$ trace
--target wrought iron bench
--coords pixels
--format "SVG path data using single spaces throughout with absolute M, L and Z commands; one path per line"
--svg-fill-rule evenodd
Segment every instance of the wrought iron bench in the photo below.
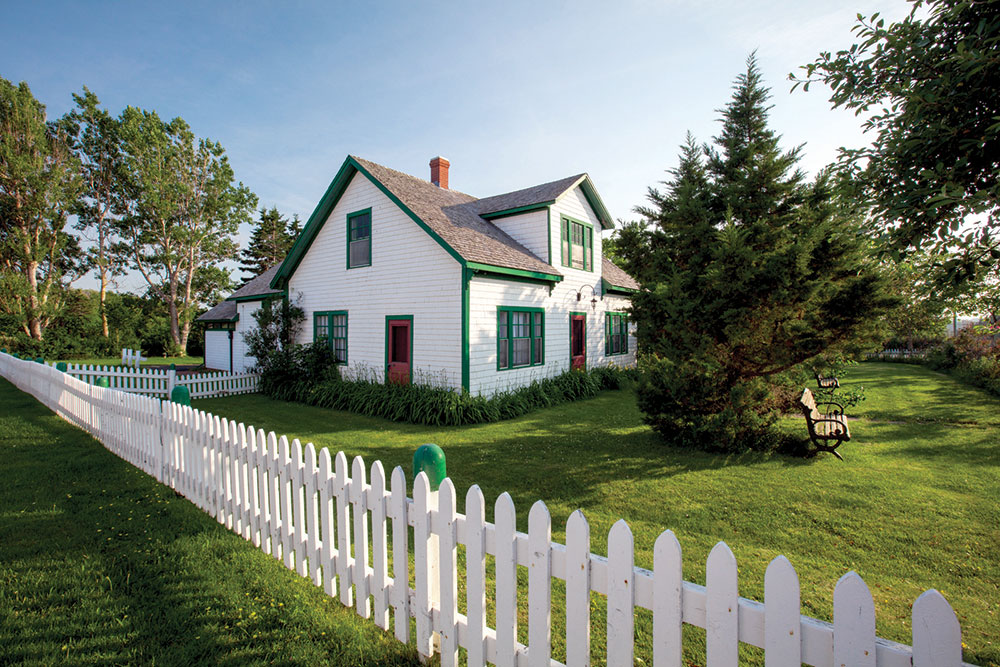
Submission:
M 819 389 L 834 389 L 840 387 L 838 378 L 833 376 L 824 376 L 816 372 L 817 385 Z
M 820 402 L 819 405 L 834 406 L 839 409 L 832 409 L 825 415 L 820 413 L 811 390 L 805 388 L 799 402 L 807 423 L 810 438 L 817 451 L 823 451 L 830 452 L 839 459 L 844 459 L 836 450 L 841 443 L 850 440 L 850 436 L 847 418 L 844 414 L 843 406 L 835 402 Z

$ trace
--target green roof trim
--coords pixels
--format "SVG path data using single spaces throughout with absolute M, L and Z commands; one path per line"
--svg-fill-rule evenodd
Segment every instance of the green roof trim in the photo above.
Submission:
M 631 295 L 637 293 L 638 290 L 630 288 L 613 285 L 602 277 L 602 285 L 604 293 L 610 294 Z
M 216 323 L 223 322 L 227 323 L 232 322 L 237 322 L 239 318 L 239 314 L 237 314 L 230 318 L 214 318 L 208 319 L 198 318 L 197 322 L 198 321 L 208 323 Z
M 472 262 L 466 262 L 465 266 L 469 269 L 477 273 L 494 275 L 500 278 L 517 278 L 539 282 L 548 283 L 555 283 L 563 281 L 563 276 L 555 274 L 542 273 Z
M 489 213 L 479 214 L 481 218 L 488 220 L 496 219 L 544 209 L 555 203 L 555 200 L 551 200 L 503 210 Z
M 275 291 L 251 295 L 239 297 L 230 296 L 225 300 L 230 301 L 239 302 L 258 301 L 262 301 L 266 299 L 270 299 L 276 297 L 280 297 L 284 295 L 284 292 L 280 290 L 275 290 Z
M 446 252 L 464 266 L 465 261 L 458 252 L 445 241 L 366 169 L 351 156 L 348 156 L 314 211 L 311 215 L 295 243 L 271 282 L 271 288 L 283 287 L 287 282 L 303 258 L 322 227 L 356 173 L 361 173 L 387 197 L 443 248 Z
M 600 220 L 603 229 L 615 229 L 614 221 L 610 213 L 606 207 L 588 175 L 585 175 L 579 185 L 588 203 L 594 211 Z

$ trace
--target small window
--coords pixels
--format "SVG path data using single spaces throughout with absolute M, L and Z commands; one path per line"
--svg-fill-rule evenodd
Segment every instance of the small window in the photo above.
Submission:
M 371 266 L 371 208 L 347 215 L 348 228 L 347 232 L 348 238 L 348 269 Z
M 346 363 L 348 358 L 348 315 L 347 311 L 314 312 L 314 342 L 319 343 L 325 342 L 330 348 L 336 363 Z
M 628 321 L 626 313 L 620 313 L 608 312 L 606 315 L 606 339 L 605 352 L 606 356 L 620 355 L 628 353 Z
M 593 227 L 587 224 L 564 217 L 562 217 L 561 228 L 562 264 L 567 267 L 590 271 L 593 271 Z
M 544 364 L 544 312 L 540 309 L 523 309 L 500 307 L 498 311 L 498 369 L 503 370 Z

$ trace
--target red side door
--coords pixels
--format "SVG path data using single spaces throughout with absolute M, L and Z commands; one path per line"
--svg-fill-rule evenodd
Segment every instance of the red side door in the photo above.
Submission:
M 409 384 L 411 376 L 411 332 L 412 322 L 408 320 L 400 320 L 392 319 L 387 321 L 387 376 L 389 382 L 400 384 Z
M 570 316 L 570 335 L 571 369 L 585 369 L 586 357 L 586 330 L 585 315 L 580 315 L 574 314 Z

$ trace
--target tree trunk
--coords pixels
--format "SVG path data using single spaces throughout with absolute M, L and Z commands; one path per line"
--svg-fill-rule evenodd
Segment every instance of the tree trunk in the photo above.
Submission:
M 102 268 L 100 275 L 100 305 L 99 307 L 102 324 L 102 335 L 105 339 L 109 339 L 109 330 L 106 309 L 106 300 L 107 282 L 106 273 Z

